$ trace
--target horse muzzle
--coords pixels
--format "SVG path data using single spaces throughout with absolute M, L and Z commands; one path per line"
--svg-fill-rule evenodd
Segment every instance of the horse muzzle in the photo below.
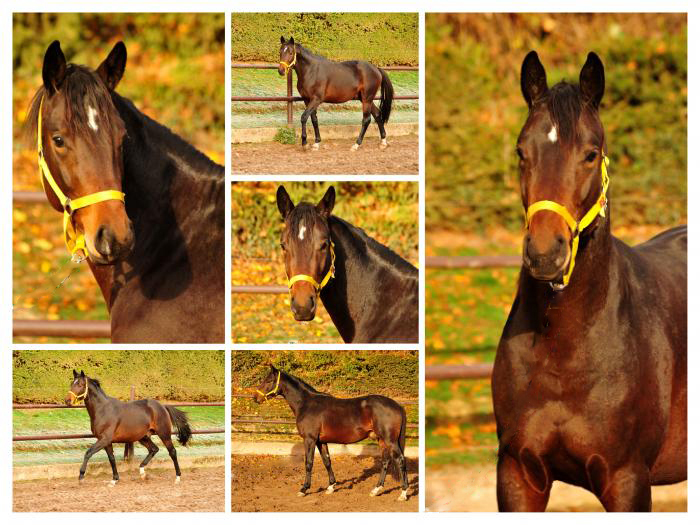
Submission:
M 133 224 L 129 221 L 125 232 L 121 237 L 117 235 L 111 227 L 107 225 L 103 225 L 99 227 L 92 241 L 92 243 L 88 242 L 88 250 L 91 260 L 97 264 L 106 265 L 113 264 L 124 259 L 129 256 L 134 247 L 135 239 Z
M 315 294 L 309 295 L 306 301 L 298 301 L 292 294 L 290 301 L 290 306 L 293 314 L 296 321 L 311 321 L 314 319 L 317 305 L 317 298 Z
M 553 282 L 561 280 L 566 269 L 570 255 L 570 251 L 564 237 L 560 235 L 556 235 L 554 239 L 544 248 L 539 244 L 534 242 L 530 234 L 527 234 L 524 241 L 523 252 L 523 263 L 532 277 L 537 280 Z

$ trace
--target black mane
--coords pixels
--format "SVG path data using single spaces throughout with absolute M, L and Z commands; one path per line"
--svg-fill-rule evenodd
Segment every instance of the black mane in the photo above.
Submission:
M 325 61 L 330 61 L 329 59 L 306 48 L 301 45 L 302 44 L 295 43 L 295 48 L 297 53 L 308 59 L 317 59 Z
M 86 376 L 87 381 L 88 379 L 90 389 L 94 390 L 106 396 L 107 395 L 104 391 L 101 386 L 100 380 L 95 378 L 90 378 Z
M 578 121 L 584 108 L 583 98 L 579 86 L 563 81 L 548 90 L 546 97 L 547 108 L 557 130 L 557 134 L 564 143 L 571 143 L 575 137 Z
M 303 380 L 286 372 L 282 372 L 288 381 L 297 387 L 308 391 L 312 393 L 317 394 L 330 395 L 323 392 L 318 391 L 312 386 Z

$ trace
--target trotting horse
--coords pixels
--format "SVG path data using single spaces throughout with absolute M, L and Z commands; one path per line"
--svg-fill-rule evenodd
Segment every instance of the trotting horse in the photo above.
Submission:
M 331 185 L 317 206 L 304 202 L 294 205 L 284 186 L 279 186 L 277 192 L 277 207 L 286 224 L 280 238 L 290 293 L 290 306 L 296 321 L 311 321 L 314 317 L 319 296 L 345 343 L 418 343 L 418 270 L 388 248 L 370 237 L 362 230 L 331 214 L 335 203 L 335 189 Z
M 389 121 L 394 93 L 393 86 L 386 72 L 382 69 L 367 62 L 358 60 L 339 62 L 334 62 L 312 52 L 295 42 L 292 36 L 287 42 L 283 35 L 280 40 L 280 60 L 278 69 L 279 75 L 289 75 L 292 68 L 297 74 L 297 89 L 305 104 L 306 108 L 301 117 L 302 135 L 302 146 L 306 148 L 307 142 L 306 122 L 310 116 L 314 128 L 315 140 L 312 149 L 318 149 L 321 140 L 317 116 L 317 109 L 322 102 L 335 103 L 342 103 L 352 100 L 362 101 L 362 125 L 358 138 L 350 150 L 355 151 L 361 146 L 364 136 L 373 116 L 379 129 L 381 140 L 379 149 L 384 149 L 388 146 L 386 138 L 385 124 Z M 373 102 L 376 94 L 381 88 L 381 99 L 379 109 Z
M 522 65 L 521 88 L 530 111 L 518 140 L 522 198 L 528 217 L 523 249 L 523 262 L 517 294 L 499 344 L 492 377 L 493 399 L 499 441 L 497 496 L 500 511 L 544 511 L 555 479 L 590 490 L 608 511 L 651 511 L 651 485 L 675 483 L 687 478 L 687 227 L 673 228 L 634 248 L 611 236 L 606 140 L 598 109 L 604 90 L 604 67 L 597 55 L 589 53 L 577 85 L 562 82 L 548 89 L 545 70 L 535 52 L 529 52 Z
M 332 494 L 335 490 L 336 481 L 332 468 L 327 443 L 351 444 L 361 441 L 374 433 L 382 450 L 382 467 L 378 481 L 370 495 L 377 496 L 383 489 L 389 463 L 393 459 L 401 480 L 402 490 L 398 500 L 407 501 L 408 481 L 404 451 L 405 445 L 406 415 L 403 407 L 390 398 L 379 395 L 371 395 L 348 399 L 343 399 L 319 392 L 307 383 L 270 365 L 270 370 L 253 397 L 258 404 L 274 396 L 282 395 L 295 415 L 298 433 L 304 440 L 306 478 L 298 494 L 304 497 L 310 486 L 315 450 L 318 449 L 329 477 L 329 484 L 325 493 Z
M 37 141 L 41 179 L 50 204 L 64 215 L 64 236 L 69 250 L 77 260 L 86 259 L 99 285 L 110 312 L 112 341 L 122 343 L 153 343 L 224 342 L 224 168 L 214 163 L 188 143 L 142 113 L 129 101 L 114 91 L 126 67 L 126 48 L 122 42 L 117 43 L 97 71 L 67 62 L 57 40 L 47 48 L 43 65 L 43 85 L 34 96 L 27 122 L 29 134 Z
M 177 458 L 177 454 L 171 438 L 173 425 L 177 430 L 179 444 L 187 445 L 191 438 L 192 433 L 185 413 L 169 405 L 164 405 L 157 401 L 148 399 L 126 402 L 108 396 L 101 387 L 99 380 L 87 377 L 81 369 L 80 375 L 73 369 L 73 379 L 65 401 L 68 406 L 83 400 L 90 417 L 91 431 L 98 440 L 86 452 L 80 470 L 79 481 L 83 481 L 89 458 L 104 448 L 109 459 L 113 475 L 110 485 L 114 487 L 119 479 L 112 443 L 131 443 L 139 441 L 149 452 L 140 465 L 140 477 L 146 479 L 145 467 L 159 450 L 150 437 L 156 434 L 168 450 L 176 471 L 175 484 L 180 482 L 181 473 Z

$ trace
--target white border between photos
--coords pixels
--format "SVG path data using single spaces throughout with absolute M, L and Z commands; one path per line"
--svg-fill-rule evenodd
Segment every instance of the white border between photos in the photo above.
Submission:
M 594 11 L 621 12 L 688 12 L 689 37 L 688 42 L 689 71 L 688 144 L 698 144 L 696 99 L 698 95 L 698 35 L 694 32 L 699 3 L 678 0 L 634 2 L 618 0 L 583 3 L 579 1 L 508 0 L 486 3 L 469 0 L 409 0 L 382 4 L 375 1 L 359 0 L 351 3 L 334 0 L 318 1 L 261 0 L 251 3 L 220 0 L 201 0 L 195 3 L 178 0 L 122 0 L 117 4 L 103 4 L 85 0 L 56 3 L 49 0 L 25 0 L 21 2 L 4 2 L 0 8 L 0 50 L 2 103 L 2 151 L 6 189 L 11 183 L 12 163 L 12 12 L 48 11 L 191 12 L 226 12 L 226 101 L 230 100 L 230 12 L 305 11 L 341 11 L 420 12 L 419 72 L 420 202 L 420 283 L 421 297 L 419 345 L 387 345 L 387 349 L 420 349 L 420 457 L 419 478 L 420 511 L 425 509 L 425 407 L 424 398 L 425 318 L 425 81 L 424 12 L 571 12 Z M 256 523 L 271 523 L 281 520 L 292 525 L 324 523 L 329 519 L 340 525 L 378 519 L 390 525 L 413 523 L 427 524 L 428 520 L 436 519 L 445 524 L 473 520 L 482 523 L 494 521 L 548 520 L 561 519 L 551 514 L 510 516 L 488 513 L 472 513 L 466 516 L 460 513 L 390 513 L 379 516 L 374 513 L 265 513 L 261 516 L 230 512 L 230 410 L 226 409 L 226 513 L 211 513 L 201 517 L 215 523 L 229 523 L 233 520 L 250 520 Z M 49 519 L 57 524 L 72 523 L 77 519 L 98 520 L 107 524 L 119 523 L 123 520 L 147 520 L 152 523 L 183 523 L 199 517 L 178 513 L 134 513 L 130 515 L 54 513 L 41 515 L 12 513 L 12 466 L 11 443 L 12 411 L 6 407 L 0 416 L 5 431 L 0 439 L 5 453 L 0 455 L 0 516 L 14 523 L 32 523 Z M 1 336 L 9 360 L 11 349 L 36 348 L 36 345 L 12 345 L 12 250 L 4 250 L 0 256 L 1 280 L 5 284 L 0 302 L 4 314 L 0 320 Z M 231 309 L 230 279 L 231 257 L 226 255 L 227 278 L 226 283 L 227 328 L 225 345 L 198 345 L 196 349 L 226 349 L 226 381 L 230 385 L 231 349 L 295 349 L 302 345 L 234 345 L 230 343 Z M 692 271 L 689 277 L 689 343 L 699 344 L 700 282 Z M 688 514 L 665 515 L 663 519 L 687 523 L 697 511 L 696 484 L 692 474 L 698 471 L 697 448 L 691 447 L 688 454 L 692 480 L 688 486 Z M 275 176 L 274 180 L 416 180 L 414 176 L 347 176 L 290 176 Z M 6 218 L 1 227 L 3 244 L 9 247 L 12 237 L 12 191 L 5 191 L 0 206 L 1 216 Z M 688 187 L 688 203 L 695 203 L 699 200 L 697 177 L 698 147 L 688 151 Z M 697 390 L 694 381 L 690 381 L 689 443 L 698 443 Z M 225 123 L 227 180 L 231 180 L 230 167 L 231 156 L 230 147 L 231 131 L 230 110 L 227 106 Z M 12 393 L 12 366 L 6 366 L 0 376 L 1 392 L 10 400 Z M 689 267 L 694 269 L 698 262 L 698 247 L 691 227 Z M 698 352 L 689 352 L 688 371 L 692 378 L 698 378 Z M 89 345 L 89 349 L 142 349 L 150 345 Z M 227 214 L 227 242 L 230 247 L 230 192 L 226 192 Z M 619 522 L 634 519 L 627 515 L 601 515 L 601 519 Z M 579 512 L 566 517 L 582 524 L 591 517 Z M 303 345 L 303 348 L 324 349 L 347 349 L 339 345 Z M 696 208 L 688 205 L 688 221 L 693 225 L 697 224 Z M 72 345 L 41 345 L 47 349 L 70 349 Z M 353 349 L 376 349 L 385 345 L 356 345 Z M 235 180 L 259 180 L 263 177 L 240 175 Z M 194 349 L 188 345 L 169 345 L 173 349 Z M 230 408 L 230 388 L 226 388 L 226 402 Z M 637 519 L 659 519 L 649 515 Z

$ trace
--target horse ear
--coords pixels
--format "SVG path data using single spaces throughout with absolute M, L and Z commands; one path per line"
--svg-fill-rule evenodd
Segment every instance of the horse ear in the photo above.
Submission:
M 292 37 L 290 37 L 290 39 L 288 43 L 293 45 L 294 43 L 294 38 Z
M 521 91 L 527 103 L 530 108 L 546 93 L 548 89 L 545 69 L 541 63 L 537 54 L 535 51 L 530 51 L 524 59 L 521 69 Z
M 276 372 L 277 370 L 273 364 L 271 362 L 270 365 L 269 365 L 272 371 L 272 372 Z
M 285 44 L 286 42 L 284 36 L 281 36 L 280 39 L 281 44 Z
M 59 90 L 65 78 L 66 72 L 66 59 L 61 49 L 59 40 L 55 40 L 50 45 L 45 53 L 42 71 L 42 76 L 45 89 L 51 96 Z
M 125 44 L 120 40 L 113 48 L 106 59 L 102 63 L 96 71 L 110 91 L 114 90 L 123 76 L 125 70 L 127 58 L 127 53 Z
M 334 206 L 335 200 L 335 190 L 333 186 L 330 186 L 327 190 L 324 196 L 321 200 L 316 207 L 317 211 L 323 216 L 327 218 L 331 215 Z
M 580 73 L 579 82 L 579 86 L 585 100 L 596 108 L 598 107 L 603 96 L 605 87 L 604 67 L 598 55 L 593 52 L 590 52 L 584 65 Z
M 279 185 L 277 192 L 277 203 L 278 209 L 283 219 L 286 219 L 293 210 L 295 206 L 283 185 Z
M 74 368 L 73 370 L 73 375 L 74 379 L 78 377 L 78 374 Z
M 81 370 L 80 376 L 83 377 L 85 377 L 85 374 L 83 370 Z

